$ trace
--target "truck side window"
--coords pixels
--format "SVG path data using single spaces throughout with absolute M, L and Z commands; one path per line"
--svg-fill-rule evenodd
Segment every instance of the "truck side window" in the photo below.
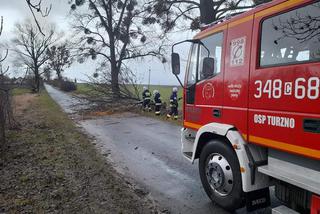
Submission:
M 209 49 L 210 53 L 210 57 L 214 58 L 215 62 L 214 73 L 214 75 L 220 73 L 221 71 L 222 50 L 223 38 L 223 33 L 222 32 L 215 34 L 208 37 L 200 41 Z M 208 52 L 201 44 L 200 47 L 200 52 L 199 69 L 198 80 L 201 80 L 206 79 L 211 77 L 213 76 L 206 76 L 202 71 L 203 63 L 203 59 L 208 56 Z
M 267 19 L 263 21 L 260 54 L 260 66 L 272 66 L 284 64 L 296 64 L 304 62 L 320 61 L 320 2 L 318 1 L 314 3 Z
M 189 60 L 188 73 L 187 84 L 188 86 L 192 85 L 196 83 L 196 79 L 197 65 L 197 54 L 198 46 L 197 44 L 193 44 L 191 48 L 190 54 L 189 56 Z

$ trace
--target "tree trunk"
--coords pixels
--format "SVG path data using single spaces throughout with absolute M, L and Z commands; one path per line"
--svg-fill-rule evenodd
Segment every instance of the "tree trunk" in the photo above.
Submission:
M 34 71 L 35 79 L 35 85 L 34 92 L 38 93 L 40 90 L 40 81 L 39 68 L 37 67 L 36 66 Z
M 5 91 L 1 90 L 0 91 L 0 149 L 2 149 L 5 143 L 5 122 L 6 124 L 5 117 Z M 0 86 L 3 87 L 4 87 L 4 84 L 3 75 L 0 75 Z
M 120 96 L 119 77 L 119 70 L 120 70 L 117 66 L 115 51 L 115 46 L 113 33 L 110 33 L 110 37 L 109 35 L 110 41 L 110 49 L 111 67 L 111 87 L 114 100 L 115 99 L 119 98 Z
M 10 129 L 14 128 L 16 127 L 16 123 L 14 117 L 12 105 L 12 97 L 10 93 L 10 91 L 6 91 L 5 96 L 6 101 L 5 110 L 5 117 L 6 117 L 9 128 Z
M 3 148 L 5 143 L 5 122 L 6 124 L 5 117 L 4 101 L 5 99 L 5 92 L 0 90 L 0 144 L 1 148 Z
M 200 19 L 201 23 L 205 24 L 209 24 L 215 21 L 214 7 L 213 2 L 212 0 L 200 0 Z
M 112 29 L 107 29 L 109 37 L 110 43 L 110 56 L 111 62 L 110 60 L 111 66 L 111 86 L 113 99 L 116 99 L 120 97 L 119 77 L 119 72 L 120 68 L 117 68 L 117 64 L 115 46 L 115 35 L 112 28 L 112 21 L 113 23 L 112 14 L 112 1 L 108 1 L 108 7 L 106 11 L 108 10 L 108 26 Z
M 111 75 L 111 84 L 113 96 L 113 98 L 119 98 L 120 96 L 119 78 L 119 70 L 117 68 L 113 68 L 115 69 L 110 72 L 112 72 Z
M 58 69 L 56 72 L 58 77 L 58 80 L 61 81 L 62 80 L 61 73 Z

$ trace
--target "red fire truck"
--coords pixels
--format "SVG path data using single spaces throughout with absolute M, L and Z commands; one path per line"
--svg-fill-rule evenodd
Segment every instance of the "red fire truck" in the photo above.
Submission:
M 183 41 L 191 43 L 184 82 L 183 127 L 181 131 L 182 154 L 193 163 L 198 158 L 200 176 L 204 189 L 211 200 L 228 210 L 234 210 L 246 205 L 248 210 L 269 205 L 269 187 L 273 185 L 276 197 L 287 205 L 274 208 L 274 210 L 320 213 L 320 62 L 320 1 L 300 0 L 276 0 L 239 15 L 216 22 L 205 28 L 191 40 Z M 179 42 L 172 47 L 172 71 L 177 76 L 180 72 L 179 54 L 174 52 L 174 48 Z

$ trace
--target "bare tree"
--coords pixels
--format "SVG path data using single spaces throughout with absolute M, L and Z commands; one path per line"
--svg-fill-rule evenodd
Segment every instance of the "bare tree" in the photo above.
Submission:
M 205 25 L 211 23 L 220 19 L 224 17 L 228 14 L 237 14 L 243 11 L 250 9 L 254 7 L 258 4 L 264 3 L 270 1 L 270 0 L 205 0 L 153 0 L 149 2 L 149 10 L 153 12 L 146 18 L 146 22 L 153 22 L 155 17 L 161 17 L 161 24 L 163 28 L 167 31 L 171 30 L 182 20 L 183 27 L 184 29 L 188 20 L 190 24 L 188 28 L 194 30 L 200 29 L 201 24 Z
M 3 16 L 1 16 L 0 21 L 0 37 L 2 35 L 3 27 Z M 1 57 L 0 58 L 0 64 L 2 62 L 7 58 L 8 54 L 8 49 L 6 49 L 6 51 L 5 56 Z
M 50 68 L 54 70 L 55 71 L 58 78 L 60 80 L 62 79 L 62 75 L 61 74 L 64 70 L 66 68 L 70 66 L 72 62 L 69 49 L 67 48 L 67 44 L 66 42 L 56 46 L 54 45 L 47 49 L 46 53 L 48 57 L 48 68 Z
M 122 98 L 121 89 L 119 85 L 119 81 L 123 67 L 128 60 L 138 59 L 148 56 L 160 57 L 165 37 L 160 40 L 157 36 L 157 28 L 148 23 L 143 23 L 144 18 L 149 12 L 146 7 L 146 3 L 142 0 L 117 0 L 113 1 L 107 0 L 77 0 L 70 6 L 74 10 L 75 22 L 74 27 L 79 35 L 81 34 L 79 51 L 80 61 L 82 61 L 86 58 L 90 57 L 95 60 L 99 56 L 105 65 L 106 72 L 110 72 L 110 85 L 113 98 Z M 87 6 L 89 10 L 79 10 L 77 8 Z
M 46 66 L 45 68 L 44 66 L 43 73 L 44 71 L 44 76 L 47 81 L 50 81 L 51 79 L 51 75 L 52 73 L 50 67 Z
M 6 87 L 5 82 L 6 78 L 5 74 L 9 71 L 9 67 L 5 68 L 4 70 L 2 64 L 7 57 L 8 55 L 8 51 L 7 48 L 5 54 L 3 57 L 0 53 L 0 145 L 2 148 L 5 142 L 5 131 L 7 119 L 8 112 L 9 114 L 9 119 L 11 118 L 12 108 L 11 110 L 9 89 Z M 3 28 L 3 18 L 1 15 L 0 24 L 0 36 L 1 36 Z
M 97 96 L 90 95 L 89 100 L 95 102 L 102 102 L 107 103 L 113 101 L 112 90 L 110 90 L 111 82 L 111 74 L 109 66 L 105 65 L 107 64 L 103 62 L 96 68 L 95 74 L 94 72 L 93 77 L 89 77 L 91 89 L 99 93 L 92 93 Z M 119 80 L 120 96 L 125 102 L 130 101 L 135 101 L 140 100 L 140 89 L 137 83 L 139 82 L 138 78 L 134 73 L 128 66 L 124 65 L 121 69 L 121 75 L 119 75 Z M 117 101 L 121 104 L 120 100 Z
M 320 34 L 320 15 L 316 12 L 320 11 L 320 3 L 317 2 L 307 7 L 312 8 L 315 13 L 307 14 L 296 11 L 297 12 L 291 12 L 289 17 L 281 18 L 273 22 L 273 28 L 277 33 L 281 35 L 274 43 L 279 43 L 283 39 L 287 38 L 291 38 L 295 39 L 301 43 L 303 43 L 309 40 L 319 40 Z
M 0 89 L 0 140 L 1 148 L 5 141 L 5 125 L 4 108 L 4 93 L 3 89 Z M 0 26 L 0 36 L 1 36 L 3 28 L 3 18 L 1 15 Z M 0 75 L 0 87 L 3 87 L 2 81 L 2 75 Z M 0 63 L 4 61 L 6 57 L 2 58 L 1 56 L 0 58 Z
M 33 88 L 34 92 L 39 92 L 40 87 L 41 75 L 43 73 L 40 69 L 48 59 L 48 56 L 46 55 L 46 51 L 51 45 L 57 41 L 57 39 L 55 36 L 55 29 L 54 25 L 49 25 L 49 29 L 46 29 L 45 35 L 41 33 L 37 26 L 36 26 L 29 21 L 27 19 L 24 23 L 20 23 L 16 24 L 15 29 L 15 33 L 16 37 L 12 41 L 15 46 L 13 50 L 16 54 L 16 59 L 22 66 L 26 66 L 32 70 L 34 77 L 34 83 Z
M 43 16 L 41 17 L 45 17 L 48 16 L 51 10 L 52 6 L 51 4 L 49 7 L 42 8 L 42 0 L 38 0 L 34 1 L 30 0 L 25 0 L 32 14 L 34 21 L 36 24 L 40 33 L 44 35 L 44 34 L 39 23 L 34 11 L 41 14 Z

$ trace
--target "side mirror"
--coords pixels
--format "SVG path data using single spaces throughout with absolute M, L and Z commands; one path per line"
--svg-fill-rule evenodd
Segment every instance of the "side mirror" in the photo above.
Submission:
M 175 53 L 172 53 L 171 56 L 172 69 L 172 73 L 175 75 L 179 75 L 180 73 L 180 58 L 179 54 Z
M 205 79 L 206 79 L 213 76 L 214 75 L 215 59 L 210 57 L 205 57 L 203 61 L 203 68 L 202 72 Z

